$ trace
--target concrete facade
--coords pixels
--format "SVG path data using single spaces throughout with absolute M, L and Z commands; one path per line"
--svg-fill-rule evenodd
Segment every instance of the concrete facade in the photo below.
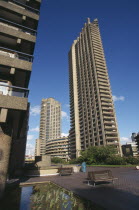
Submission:
M 49 98 L 47 99 L 42 99 L 41 109 L 40 124 L 40 128 L 39 139 L 41 139 L 40 146 L 40 155 L 45 155 L 46 153 L 46 144 L 48 140 L 57 138 L 61 136 L 61 104 L 53 98 Z
M 18 2 L 14 2 L 13 0 L 9 1 L 8 4 L 3 0 L 0 1 L 0 6 L 6 10 L 8 10 L 12 13 L 15 12 L 16 14 L 31 18 L 38 21 L 39 19 L 39 6 L 40 8 L 39 4 L 37 5 L 38 9 L 35 9 L 33 6 L 31 11 L 30 9 L 29 11 L 27 4 L 28 2 L 25 0 L 25 2 L 24 0 L 25 4 L 20 3 L 20 1 L 18 5 Z M 22 6 L 20 5 L 22 4 Z M 30 6 L 32 6 L 31 4 Z M 2 10 L 3 12 L 3 9 Z
M 29 110 L 28 96 L 29 92 L 28 87 L 30 78 L 33 59 L 33 55 L 36 39 L 37 30 L 39 15 L 40 5 L 40 1 L 29 1 L 25 0 L 17 1 L 12 0 L 8 1 L 1 0 L 0 3 L 0 199 L 2 196 L 5 188 L 5 184 L 7 179 L 17 175 L 21 175 L 24 164 L 28 126 Z
M 14 96 L 4 95 L 0 95 L 0 100 L 1 98 L 0 103 L 0 107 L 3 107 L 7 109 L 11 109 L 22 110 L 27 110 L 28 100 L 27 98 L 22 98 Z
M 89 146 L 114 145 L 118 152 L 118 154 L 121 154 L 121 147 L 119 141 L 119 136 L 114 107 L 111 90 L 109 78 L 104 55 L 102 43 L 97 18 L 92 23 L 88 17 L 88 22 L 86 23 L 79 36 L 73 43 L 69 53 L 69 69 L 70 91 L 70 107 L 71 127 L 69 136 L 70 142 L 70 147 L 71 157 L 74 158 L 80 156 L 80 151 L 88 148 Z
M 52 157 L 58 157 L 65 160 L 69 160 L 69 138 L 67 137 L 62 137 L 60 138 L 49 140 L 46 142 L 46 154 L 51 156 Z
M 26 71 L 29 70 L 27 71 L 31 71 L 32 67 L 32 63 L 27 61 L 21 60 L 19 60 L 19 59 L 15 57 L 15 59 L 14 59 L 11 57 L 9 56 L 13 55 L 14 58 L 14 53 L 10 53 L 0 50 L 0 55 L 1 65 L 6 66 L 18 69 L 22 69 L 22 70 L 26 69 Z M 6 57 L 7 55 L 7 59 Z
M 35 156 L 40 156 L 40 146 L 41 140 L 40 139 L 36 139 L 35 150 Z

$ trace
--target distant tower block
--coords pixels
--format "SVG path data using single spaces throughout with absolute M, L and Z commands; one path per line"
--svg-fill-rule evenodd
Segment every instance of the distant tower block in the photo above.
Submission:
M 40 133 L 39 137 L 40 141 L 40 155 L 45 155 L 46 153 L 46 142 L 51 139 L 55 139 L 60 137 L 61 135 L 61 104 L 53 98 L 49 98 L 47 99 L 42 99 L 41 109 L 40 124 Z

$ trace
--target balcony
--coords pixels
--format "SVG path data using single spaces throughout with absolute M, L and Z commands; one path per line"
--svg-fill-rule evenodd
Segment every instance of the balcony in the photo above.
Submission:
M 107 145 L 119 145 L 118 141 L 112 141 L 108 140 L 107 143 Z
M 39 10 L 36 9 L 25 4 L 20 2 L 20 1 L 15 0 L 11 0 L 9 1 L 15 4 L 21 8 L 25 9 L 36 14 L 39 14 L 40 13 Z
M 20 69 L 27 70 L 31 71 L 32 68 L 33 56 L 28 54 L 22 53 L 21 52 L 9 49 L 8 48 L 0 47 L 0 64 L 6 66 L 14 67 Z
M 109 135 L 110 136 L 106 135 L 106 140 L 116 140 L 114 139 L 118 140 L 118 136 L 116 135 L 117 136 Z
M 108 97 L 103 98 L 105 97 L 101 97 L 101 102 L 112 102 L 112 100 L 107 98 Z
M 105 84 L 109 84 L 109 83 L 108 79 L 104 78 L 106 79 L 99 77 L 98 78 L 99 83 L 100 82 L 104 82 Z
M 97 77 L 101 79 L 108 80 L 108 78 L 106 74 L 101 74 L 97 72 Z
M 110 126 L 105 126 L 105 129 L 110 130 L 114 129 L 114 130 L 118 131 L 117 130 L 116 126 L 112 125 Z
M 112 111 L 113 112 L 109 111 L 111 112 L 105 111 L 102 112 L 105 116 L 109 116 L 114 115 L 114 112 Z
M 36 36 L 31 35 L 29 32 L 24 32 L 22 31 L 18 28 L 10 25 L 6 23 L 0 22 L 0 45 L 4 47 L 8 47 L 14 50 L 18 49 L 18 39 L 21 40 L 20 47 L 21 45 L 22 52 L 27 53 L 33 54 L 32 48 L 33 49 L 34 49 L 34 45 L 36 41 Z M 26 49 L 26 45 L 29 45 L 31 49 Z
M 26 5 L 38 10 L 40 9 L 40 5 L 41 1 L 39 0 L 17 0 L 24 4 L 26 4 Z
M 116 135 L 117 137 L 117 131 L 112 129 L 111 131 L 105 131 L 105 133 L 110 135 L 115 136 Z
M 2 8 L 3 14 L 2 14 L 6 19 L 7 15 L 7 11 L 9 15 L 9 16 L 13 17 L 10 19 L 16 18 L 15 21 L 15 22 L 19 21 L 20 17 L 18 16 L 22 15 L 26 16 L 30 18 L 38 21 L 39 19 L 39 10 L 37 10 L 31 7 L 21 3 L 19 1 L 13 0 L 9 1 L 6 0 L 0 1 L 0 6 L 4 8 Z M 13 16 L 13 12 L 15 13 L 14 18 Z M 9 19 L 8 17 L 7 19 Z
M 14 96 L 26 98 L 28 97 L 29 90 L 24 88 L 13 86 L 9 86 L 11 85 L 4 84 L 4 82 L 0 82 L 0 95 L 2 95 Z
M 110 92 L 110 88 L 105 86 L 99 85 L 99 89 L 101 90 L 105 90 L 109 92 Z
M 111 125 L 117 126 L 116 125 L 115 121 L 111 120 L 104 120 L 104 125 L 110 126 Z
M 99 69 L 100 70 L 96 69 L 97 71 L 98 76 L 101 75 L 99 76 L 104 76 L 108 78 L 108 76 L 105 69 L 105 72 L 103 69 L 102 71 Z
M 108 120 L 110 119 L 111 120 L 116 118 L 113 116 L 109 117 L 105 115 L 103 116 L 104 120 L 107 119 L 105 120 L 109 119 Z
M 110 92 L 100 92 L 100 96 L 103 97 L 107 97 L 105 98 L 111 99 L 111 97 Z
M 23 32 L 29 35 L 37 36 L 35 35 L 37 35 L 37 31 L 27 27 L 20 24 L 18 24 L 16 23 L 3 18 L 0 18 L 0 25 L 2 25 L 11 28 L 9 29 L 14 29 L 14 30 Z
M 95 56 L 95 60 L 96 64 L 103 66 L 107 67 L 105 65 L 105 61 L 100 58 L 101 59 L 97 59 Z
M 14 109 L 17 110 L 27 110 L 28 99 L 27 99 L 29 91 L 28 89 L 12 86 L 7 85 L 2 82 L 0 82 L 0 108 Z
M 102 86 L 106 88 L 110 89 L 110 85 L 107 81 L 107 84 L 105 81 L 105 83 L 101 81 L 97 81 L 99 82 L 99 87 Z
M 104 107 L 106 107 L 111 109 L 112 108 L 113 109 L 112 107 L 112 103 L 107 103 L 105 102 L 105 103 L 103 102 L 101 104 L 103 107 L 102 108 L 103 109 Z M 111 108 L 110 108 L 111 107 Z
M 106 111 L 113 112 L 113 107 L 107 104 L 108 105 L 103 106 L 105 105 L 102 105 L 102 110 L 108 112 Z

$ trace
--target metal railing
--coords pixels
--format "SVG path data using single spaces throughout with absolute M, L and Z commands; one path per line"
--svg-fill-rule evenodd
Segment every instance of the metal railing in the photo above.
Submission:
M 9 26 L 17 27 L 17 29 L 19 29 L 21 31 L 26 33 L 30 33 L 31 35 L 35 35 L 36 36 L 37 35 L 37 31 L 30 28 L 24 26 L 10 21 L 2 18 L 0 18 L 0 22 L 7 24 Z
M 28 54 L 24 53 L 18 51 L 3 47 L 0 46 L 0 54 L 3 55 L 8 56 L 12 58 L 16 58 L 21 60 L 30 61 L 28 62 L 33 62 L 33 56 Z
M 0 95 L 4 95 L 13 96 L 27 98 L 29 93 L 29 90 L 28 89 L 14 86 L 6 85 L 7 84 L 2 84 L 2 82 L 0 82 Z
M 28 10 L 34 13 L 39 15 L 40 12 L 38 12 L 40 11 L 27 5 L 16 0 L 10 0 L 10 2 L 12 2 L 22 7 L 23 7 Z

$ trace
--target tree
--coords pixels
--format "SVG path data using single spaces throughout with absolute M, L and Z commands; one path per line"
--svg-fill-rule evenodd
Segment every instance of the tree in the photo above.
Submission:
M 88 163 L 86 164 L 92 164 L 92 163 L 96 164 L 101 163 L 105 163 L 107 158 L 109 158 L 111 155 L 116 154 L 116 150 L 114 146 L 96 146 L 94 147 L 90 147 L 86 150 L 82 152 L 81 151 L 81 155 L 78 159 L 79 162 L 83 162 L 84 161 Z

